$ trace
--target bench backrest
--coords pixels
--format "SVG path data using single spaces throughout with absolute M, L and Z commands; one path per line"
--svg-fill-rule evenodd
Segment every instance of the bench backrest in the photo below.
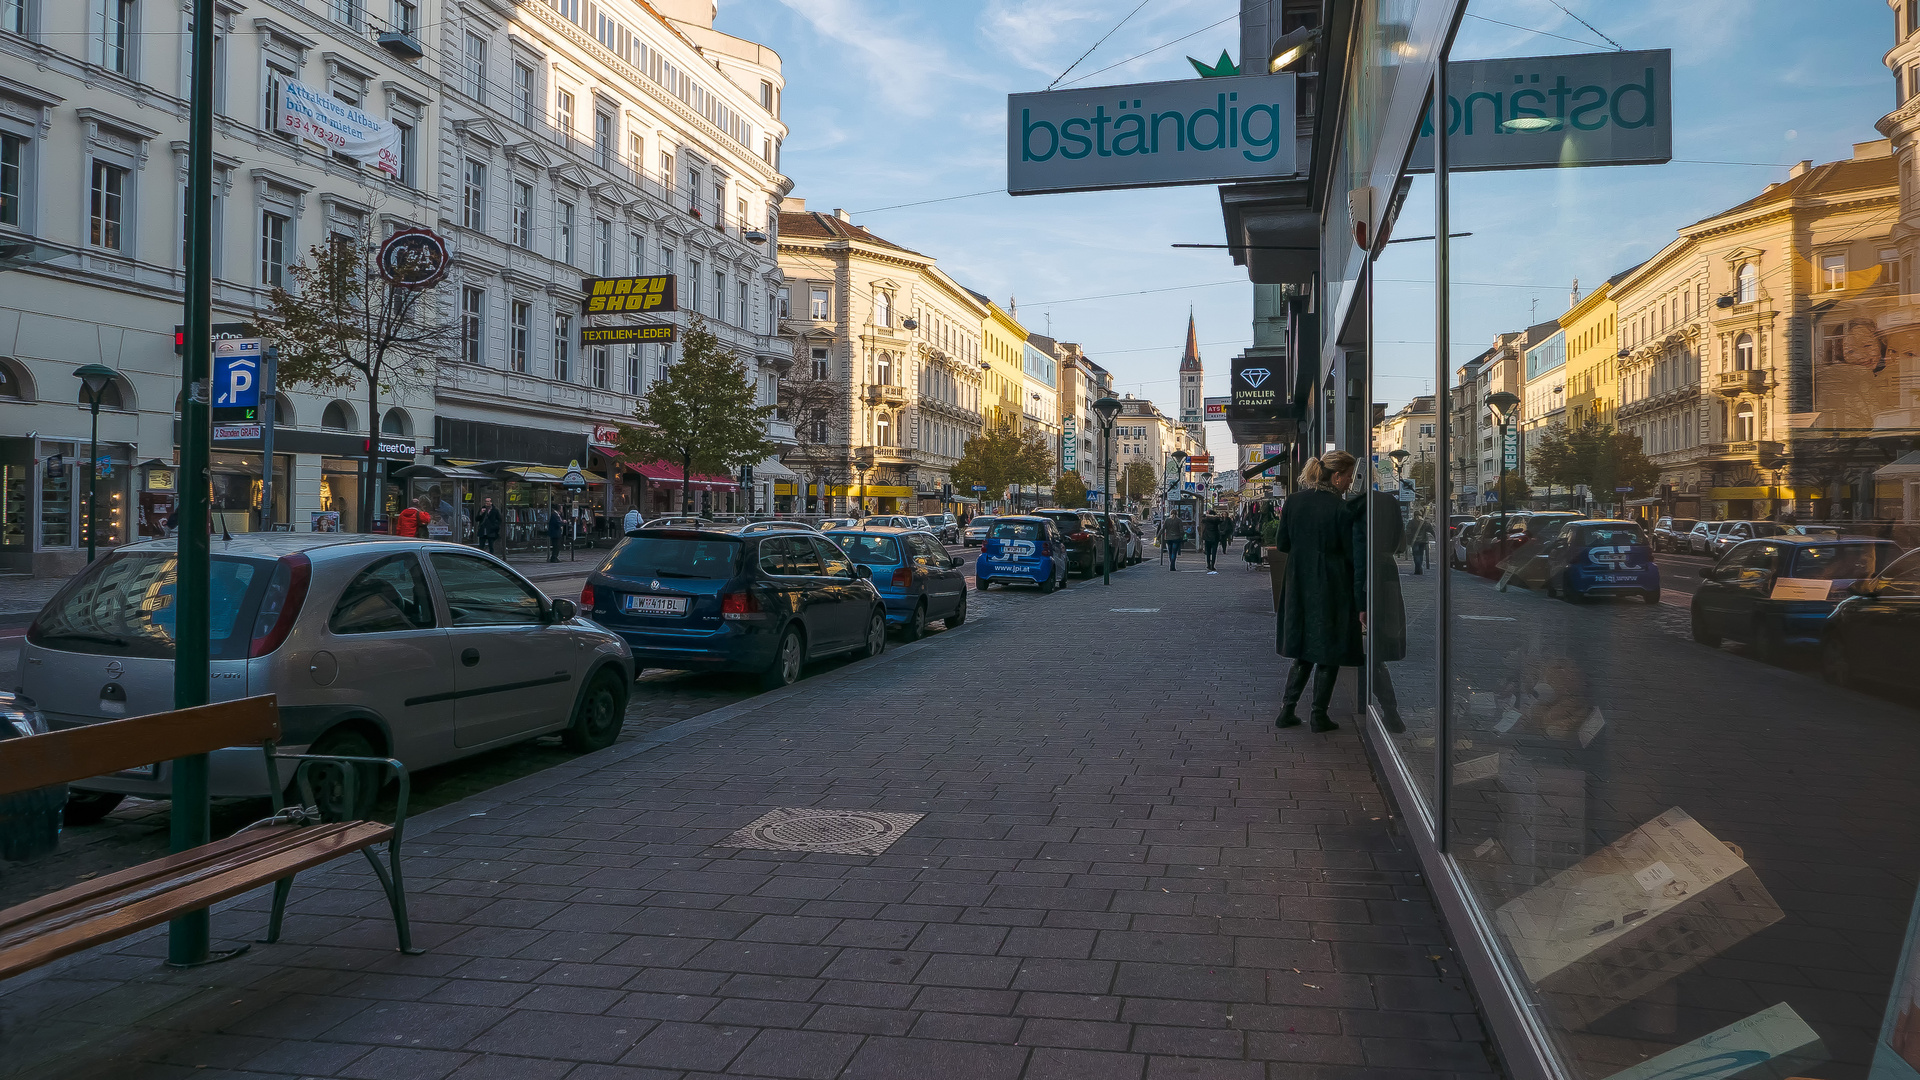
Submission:
M 240 745 L 260 745 L 280 738 L 276 696 L 264 696 L 58 730 L 28 737 L 0 740 L 0 796 L 146 766 L 154 763 Z

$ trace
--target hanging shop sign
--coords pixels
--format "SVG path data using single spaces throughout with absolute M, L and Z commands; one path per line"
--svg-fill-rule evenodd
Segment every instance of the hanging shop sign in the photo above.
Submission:
M 636 277 L 591 278 L 583 280 L 582 289 L 587 295 L 583 303 L 583 314 L 605 314 L 625 312 L 665 312 L 677 310 L 677 288 L 674 274 Z
M 1252 407 L 1271 409 L 1280 404 L 1279 392 L 1282 381 L 1270 365 L 1270 359 L 1249 357 L 1244 354 L 1233 359 L 1230 380 L 1231 393 L 1227 404 L 1236 407 Z
M 580 490 L 585 488 L 586 482 L 578 460 L 570 460 L 562 479 L 563 486 L 571 490 Z
M 1212 396 L 1204 398 L 1205 420 L 1210 421 L 1225 421 L 1227 407 L 1232 401 L 1231 396 Z
M 1077 437 L 1076 418 L 1070 414 L 1062 418 L 1063 431 L 1062 435 L 1063 471 L 1077 471 L 1076 462 Z
M 1673 129 L 1670 50 L 1626 51 L 1449 62 L 1447 116 L 1449 172 L 1540 168 L 1656 164 L 1671 161 Z M 1424 117 L 1407 171 L 1430 174 L 1433 161 L 1433 118 Z
M 1012 195 L 1269 180 L 1296 174 L 1295 74 L 1287 73 L 1071 89 L 1008 95 L 1008 191 Z
M 336 152 L 349 156 L 397 178 L 402 172 L 401 153 L 402 133 L 398 127 L 298 81 L 284 78 L 277 79 L 278 91 L 274 119 L 274 130 L 324 145 Z
M 674 343 L 677 339 L 677 326 L 670 324 L 640 324 L 636 325 L 609 327 L 583 327 L 581 333 L 581 345 L 606 345 L 648 343 Z
M 593 427 L 590 436 L 590 445 L 604 447 L 615 447 L 620 441 L 620 429 L 618 425 L 598 424 Z
M 409 228 L 396 231 L 383 242 L 378 253 L 377 264 L 382 277 L 395 285 L 411 288 L 432 286 L 444 277 L 450 265 L 450 253 L 444 240 L 431 230 L 420 228 Z

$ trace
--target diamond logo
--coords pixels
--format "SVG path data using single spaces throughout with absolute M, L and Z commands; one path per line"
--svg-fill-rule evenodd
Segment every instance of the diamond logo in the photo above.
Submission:
M 1265 368 L 1249 368 L 1241 370 L 1241 378 L 1250 386 L 1257 389 L 1268 379 L 1271 374 L 1270 370 Z

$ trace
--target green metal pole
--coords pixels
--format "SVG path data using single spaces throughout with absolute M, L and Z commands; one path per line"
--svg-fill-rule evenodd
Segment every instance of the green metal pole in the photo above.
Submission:
M 97 392 L 92 395 L 91 407 L 90 468 L 87 522 L 88 539 L 87 546 L 87 561 L 90 565 L 96 558 L 98 453 L 98 420 L 100 405 L 100 396 Z
M 211 283 L 214 0 L 194 0 L 188 177 L 188 234 L 182 419 L 180 445 L 178 556 L 175 604 L 175 708 L 188 708 L 209 702 L 210 477 Z M 209 838 L 208 757 L 202 754 L 174 760 L 171 779 L 170 848 L 176 853 L 205 844 Z M 169 962 L 178 966 L 205 962 L 209 957 L 210 915 L 204 909 L 173 920 L 169 929 Z
M 1111 471 L 1112 422 L 1109 421 L 1103 425 L 1103 456 L 1102 491 L 1104 505 L 1105 545 L 1105 556 L 1103 564 L 1103 585 L 1110 586 L 1110 574 L 1112 562 L 1112 526 Z

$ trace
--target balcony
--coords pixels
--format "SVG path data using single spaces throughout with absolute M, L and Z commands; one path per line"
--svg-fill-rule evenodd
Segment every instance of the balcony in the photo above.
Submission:
M 864 390 L 864 399 L 870 404 L 904 405 L 906 401 L 906 391 L 904 387 L 888 384 L 876 383 L 867 385 Z
M 1749 369 L 1717 373 L 1714 377 L 1716 392 L 1724 395 L 1735 396 L 1744 393 L 1760 393 L 1764 391 L 1767 381 L 1765 372 L 1757 369 Z
M 1783 442 L 1762 440 L 1758 441 L 1737 441 L 1707 444 L 1706 458 L 1718 460 L 1739 460 L 1764 464 L 1780 457 L 1784 449 Z
M 767 438 L 783 448 L 797 446 L 798 442 L 795 427 L 791 421 L 787 421 L 770 418 L 764 422 L 764 428 Z

